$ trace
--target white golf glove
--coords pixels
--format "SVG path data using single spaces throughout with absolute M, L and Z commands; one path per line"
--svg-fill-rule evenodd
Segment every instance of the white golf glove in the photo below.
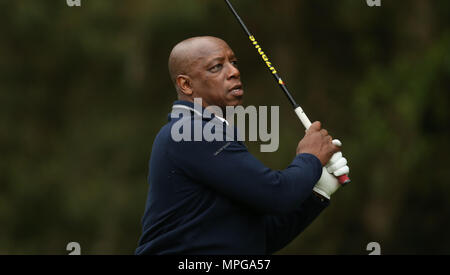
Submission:
M 336 152 L 332 157 L 323 169 L 321 177 L 313 189 L 317 193 L 323 196 L 328 199 L 330 199 L 330 196 L 341 186 L 336 177 L 349 173 L 349 168 L 347 165 L 347 160 L 343 157 L 341 152 Z M 337 146 L 342 146 L 342 143 L 336 139 L 331 142 Z

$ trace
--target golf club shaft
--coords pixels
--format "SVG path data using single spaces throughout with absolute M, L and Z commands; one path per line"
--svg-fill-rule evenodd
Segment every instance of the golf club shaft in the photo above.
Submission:
M 284 82 L 278 74 L 277 71 L 264 52 L 258 43 L 255 38 L 250 32 L 232 5 L 229 0 L 225 0 L 225 1 L 233 14 L 240 24 L 249 38 L 252 44 L 257 50 L 261 57 L 265 63 L 280 87 L 285 94 L 292 105 L 295 112 L 299 118 L 305 128 L 307 129 L 311 126 L 311 122 L 301 107 L 297 104 L 288 90 Z M 343 175 L 338 177 L 338 182 L 344 185 L 351 181 L 348 175 Z

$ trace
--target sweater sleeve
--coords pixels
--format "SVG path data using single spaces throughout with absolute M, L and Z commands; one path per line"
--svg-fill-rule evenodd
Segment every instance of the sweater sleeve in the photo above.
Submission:
M 311 224 L 314 220 L 325 208 L 329 206 L 329 200 L 319 198 L 312 193 L 307 200 L 291 213 L 280 215 L 267 215 L 264 217 L 264 221 L 266 233 L 266 253 L 271 254 L 281 249 L 298 236 L 305 228 Z
M 184 141 L 178 142 L 172 141 L 168 150 L 168 157 L 189 177 L 231 199 L 247 205 L 257 211 L 267 214 L 286 214 L 295 210 L 311 195 L 313 187 L 320 178 L 322 171 L 321 162 L 312 154 L 300 154 L 296 156 L 288 167 L 281 171 L 272 170 L 266 167 L 252 155 L 248 151 L 243 143 L 236 141 Z

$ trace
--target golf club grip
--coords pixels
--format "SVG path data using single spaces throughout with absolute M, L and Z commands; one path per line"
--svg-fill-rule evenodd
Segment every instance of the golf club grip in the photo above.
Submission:
M 311 125 L 311 123 L 309 119 L 304 112 L 300 106 L 294 109 L 295 112 L 305 128 L 305 129 L 309 129 L 309 128 Z M 349 179 L 348 175 L 342 175 L 338 177 L 337 178 L 340 184 L 345 185 L 351 182 L 350 177 Z
M 348 175 L 342 175 L 336 178 L 338 179 L 338 180 L 341 185 L 345 185 L 351 182 L 350 177 L 349 179 Z
M 224 0 L 233 14 L 240 24 L 246 34 L 250 40 L 252 44 L 258 52 L 278 84 L 285 94 L 292 105 L 295 112 L 306 129 L 308 129 L 311 125 L 310 121 L 300 106 L 297 104 L 288 90 L 286 85 L 277 72 L 273 64 L 269 60 L 269 59 L 262 49 L 259 44 L 254 37 L 250 32 L 245 24 L 229 1 L 230 0 Z M 351 181 L 347 174 L 337 177 L 340 184 L 345 185 Z

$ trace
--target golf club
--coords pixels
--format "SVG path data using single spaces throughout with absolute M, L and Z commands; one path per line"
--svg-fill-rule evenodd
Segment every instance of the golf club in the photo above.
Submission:
M 288 90 L 284 82 L 278 74 L 275 68 L 268 58 L 255 38 L 250 32 L 232 5 L 228 0 L 224 0 L 242 27 L 249 38 L 252 44 L 258 52 L 270 71 L 280 87 L 283 91 L 289 100 L 293 107 L 295 112 L 299 118 L 305 128 L 308 129 L 311 125 L 310 121 L 301 107 L 297 104 Z M 340 184 L 345 185 L 351 181 L 348 175 L 342 175 L 337 177 Z

